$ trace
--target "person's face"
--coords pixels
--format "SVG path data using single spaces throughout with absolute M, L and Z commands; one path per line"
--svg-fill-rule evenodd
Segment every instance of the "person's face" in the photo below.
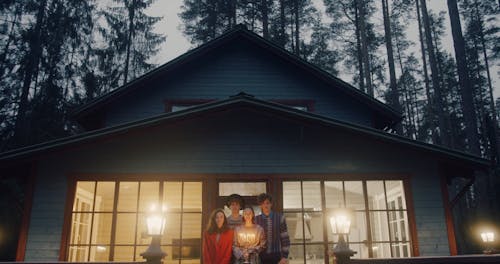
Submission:
M 246 223 L 247 222 L 252 222 L 253 217 L 254 217 L 253 213 L 251 209 L 245 209 L 243 212 L 243 217 Z
M 239 214 L 240 206 L 240 204 L 238 202 L 234 201 L 233 200 L 230 204 L 230 208 L 233 215 Z
M 267 215 L 270 213 L 272 207 L 272 203 L 267 199 L 260 204 L 260 205 L 262 212 L 263 213 Z
M 223 226 L 224 222 L 224 213 L 220 212 L 217 212 L 215 216 L 215 221 L 218 228 L 221 228 Z

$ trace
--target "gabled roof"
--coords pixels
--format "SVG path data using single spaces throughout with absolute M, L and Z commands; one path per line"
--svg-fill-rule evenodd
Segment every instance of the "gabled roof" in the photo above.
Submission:
M 253 109 L 267 113 L 271 113 L 280 117 L 284 117 L 310 124 L 321 125 L 327 127 L 342 129 L 352 133 L 356 133 L 363 137 L 368 136 L 385 142 L 394 143 L 404 147 L 411 148 L 424 153 L 435 155 L 450 163 L 462 168 L 475 169 L 486 169 L 489 165 L 489 161 L 479 157 L 462 152 L 413 140 L 393 134 L 362 126 L 295 109 L 284 105 L 268 101 L 257 99 L 250 95 L 242 93 L 231 97 L 228 99 L 207 103 L 180 111 L 161 114 L 150 118 L 115 126 L 88 132 L 27 147 L 6 152 L 0 154 L 0 167 L 9 165 L 9 161 L 21 159 L 29 159 L 45 153 L 59 150 L 77 145 L 91 142 L 106 137 L 155 126 L 162 124 L 195 117 L 224 110 L 233 109 L 240 107 L 249 107 Z
M 142 87 L 140 84 L 147 81 L 170 74 L 175 70 L 211 52 L 222 48 L 237 40 L 242 39 L 270 52 L 280 58 L 321 80 L 334 89 L 340 90 L 356 100 L 369 107 L 375 115 L 379 128 L 390 127 L 402 120 L 401 113 L 380 101 L 368 95 L 349 84 L 293 54 L 280 47 L 247 29 L 244 25 L 239 25 L 216 38 L 166 63 L 138 78 L 74 110 L 72 114 L 76 120 L 81 121 L 91 115 L 98 113 L 105 106 L 125 95 Z

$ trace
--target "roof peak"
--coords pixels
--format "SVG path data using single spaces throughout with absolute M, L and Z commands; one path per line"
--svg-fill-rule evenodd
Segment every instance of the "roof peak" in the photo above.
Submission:
M 229 98 L 235 98 L 233 99 L 240 98 L 255 98 L 255 96 L 251 94 L 249 94 L 243 91 L 242 91 L 237 94 L 229 96 Z

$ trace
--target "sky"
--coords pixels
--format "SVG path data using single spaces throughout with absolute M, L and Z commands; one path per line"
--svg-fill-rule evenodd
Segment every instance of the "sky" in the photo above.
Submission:
M 183 0 L 156 0 L 147 12 L 150 15 L 164 17 L 161 21 L 156 24 L 155 31 L 166 35 L 166 40 L 163 44 L 159 53 L 154 59 L 153 62 L 159 65 L 163 64 L 181 55 L 193 47 L 187 38 L 182 34 L 182 21 L 178 15 L 182 10 Z M 500 68 L 491 66 L 490 71 L 494 89 L 494 98 L 500 97 Z M 446 50 L 454 55 L 453 44 L 448 14 L 446 17 L 446 30 L 443 45 Z M 427 8 L 437 13 L 441 11 L 447 11 L 446 0 L 427 0 Z M 420 52 L 418 41 L 418 33 L 416 23 L 412 23 L 409 27 L 408 37 L 416 43 L 415 52 Z M 340 74 L 338 77 L 349 83 L 352 83 L 351 76 Z M 322 0 L 313 0 L 313 1 L 321 10 Z M 382 21 L 382 18 L 373 18 Z

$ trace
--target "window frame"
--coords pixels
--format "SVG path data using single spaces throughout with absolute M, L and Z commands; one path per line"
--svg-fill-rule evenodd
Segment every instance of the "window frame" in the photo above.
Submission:
M 343 186 L 343 196 L 345 196 L 344 182 L 351 181 L 362 181 L 365 206 L 364 212 L 367 222 L 367 240 L 371 243 L 378 243 L 381 241 L 373 241 L 371 232 L 370 217 L 369 213 L 375 211 L 383 211 L 387 213 L 392 212 L 388 207 L 384 210 L 372 210 L 368 207 L 367 186 L 367 181 L 384 181 L 384 194 L 387 195 L 385 185 L 385 181 L 401 181 L 405 198 L 408 223 L 408 230 L 410 238 L 408 239 L 410 255 L 413 257 L 419 256 L 418 245 L 412 194 L 410 186 L 411 177 L 408 175 L 385 175 L 381 174 L 371 175 L 351 175 L 347 174 L 335 175 L 318 175 L 311 174 L 307 175 L 301 175 L 297 177 L 283 176 L 279 182 L 282 188 L 284 181 L 297 181 L 301 183 L 301 190 L 303 186 L 302 182 L 309 181 L 320 181 L 323 219 L 323 233 L 324 241 L 320 243 L 324 245 L 325 255 L 325 263 L 329 263 L 330 259 L 329 252 L 333 246 L 338 242 L 334 241 L 332 242 L 328 241 L 328 216 L 329 210 L 326 206 L 325 188 L 324 181 L 341 181 Z M 389 241 L 382 241 L 389 243 L 392 257 L 392 247 L 391 234 L 389 234 Z M 369 258 L 373 258 L 373 252 L 372 248 L 368 247 L 369 253 Z M 301 244 L 304 248 L 308 245 L 314 245 L 319 243 L 307 243 L 305 242 Z M 283 190 L 281 190 L 279 199 L 283 199 Z M 300 211 L 304 213 L 304 207 L 299 210 L 290 210 L 293 211 Z M 280 211 L 285 212 L 282 206 Z M 304 250 L 304 259 L 306 253 Z M 395 209 L 395 212 L 400 211 Z M 295 244 L 300 246 L 300 243 Z
M 287 180 L 290 181 L 320 181 L 322 185 L 327 181 L 366 180 L 401 180 L 403 183 L 403 187 L 405 195 L 408 218 L 408 223 L 410 238 L 410 251 L 414 257 L 419 256 L 417 232 L 413 202 L 413 196 L 411 188 L 411 180 L 412 176 L 409 174 L 391 173 L 362 173 L 358 174 L 342 173 L 333 173 L 329 174 L 321 173 L 229 173 L 182 173 L 176 174 L 154 173 L 87 174 L 75 173 L 71 173 L 67 175 L 67 184 L 65 205 L 64 212 L 64 220 L 62 228 L 59 256 L 59 261 L 65 261 L 68 255 L 71 226 L 71 217 L 76 188 L 76 182 L 85 180 L 104 181 L 110 181 L 114 180 L 125 181 L 176 181 L 200 181 L 202 184 L 202 196 L 203 200 L 202 209 L 202 233 L 208 219 L 208 216 L 212 210 L 216 209 L 216 202 L 214 196 L 206 190 L 217 190 L 218 196 L 218 182 L 223 181 L 267 181 L 267 191 L 273 195 L 273 209 L 279 212 L 283 212 L 283 194 L 282 183 Z M 329 252 L 332 246 L 331 243 L 325 249 L 325 261 L 329 261 Z M 327 222 L 324 219 L 324 232 L 326 236 L 328 231 L 326 226 Z M 327 212 L 323 211 L 324 217 L 327 217 Z M 324 199 L 321 204 L 325 204 Z M 372 235 L 369 231 L 368 235 Z
M 65 202 L 64 217 L 59 256 L 59 261 L 68 262 L 70 254 L 72 219 L 72 215 L 78 211 L 73 211 L 73 206 L 76 194 L 78 181 L 93 181 L 96 183 L 94 187 L 94 198 L 98 182 L 112 181 L 115 185 L 114 202 L 113 201 L 111 235 L 109 244 L 110 250 L 107 262 L 117 262 L 114 258 L 114 250 L 116 246 L 122 246 L 124 245 L 115 243 L 116 225 L 116 218 L 119 212 L 117 208 L 119 192 L 116 188 L 119 188 L 119 182 L 159 182 L 159 201 L 163 201 L 164 198 L 163 193 L 164 183 L 169 182 L 181 182 L 184 187 L 184 183 L 195 182 L 200 182 L 202 191 L 202 207 L 199 213 L 201 215 L 200 246 L 201 251 L 201 246 L 203 232 L 203 228 L 206 224 L 207 207 L 205 202 L 207 193 L 205 189 L 207 185 L 205 176 L 201 174 L 184 174 L 171 175 L 159 174 L 149 174 L 144 174 L 94 175 L 74 175 L 68 177 L 67 186 L 67 198 Z M 190 243 L 182 243 L 182 231 L 179 239 L 180 245 L 168 244 L 163 243 L 161 247 L 165 246 L 179 249 L 179 255 L 183 247 L 194 246 Z M 134 259 L 137 255 L 136 249 L 149 245 L 137 244 L 137 227 L 140 222 L 136 221 L 136 226 L 134 244 L 128 245 L 134 247 Z M 195 213 L 190 210 L 185 211 L 182 205 L 178 212 L 181 220 L 180 225 L 183 226 L 182 218 L 184 214 L 190 214 Z M 137 198 L 137 211 L 127 213 L 136 213 L 136 219 L 145 212 L 139 211 L 139 201 L 140 197 L 138 193 Z M 90 243 L 84 245 L 90 248 L 97 245 Z M 92 211 L 86 212 L 93 215 L 97 212 L 92 207 Z M 183 258 L 175 259 L 180 264 Z M 90 255 L 90 251 L 87 257 L 86 263 Z M 140 258 L 134 261 L 142 261 Z M 94 223 L 91 220 L 92 228 Z M 140 190 L 140 183 L 138 187 Z M 181 203 L 184 199 L 183 196 Z

